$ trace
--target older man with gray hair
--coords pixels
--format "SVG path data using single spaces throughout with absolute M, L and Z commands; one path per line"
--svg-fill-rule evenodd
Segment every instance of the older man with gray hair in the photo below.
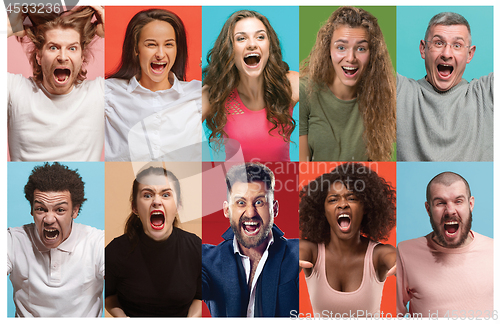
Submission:
M 467 64 L 471 62 L 477 47 L 472 45 L 470 24 L 461 14 L 450 12 L 443 12 L 436 15 L 430 20 L 424 39 L 420 41 L 420 53 L 425 62 L 427 76 L 417 81 L 397 74 L 397 157 L 399 161 L 493 161 L 493 73 L 470 82 L 462 78 Z

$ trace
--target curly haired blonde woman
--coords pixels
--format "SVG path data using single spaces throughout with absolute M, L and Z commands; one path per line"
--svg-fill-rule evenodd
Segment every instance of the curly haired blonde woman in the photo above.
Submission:
M 390 160 L 393 150 L 393 144 L 396 139 L 396 85 L 394 72 L 383 35 L 375 17 L 363 9 L 351 7 L 341 7 L 334 12 L 318 32 L 315 45 L 301 67 L 300 94 L 302 105 L 300 113 L 300 161 L 337 161 Z

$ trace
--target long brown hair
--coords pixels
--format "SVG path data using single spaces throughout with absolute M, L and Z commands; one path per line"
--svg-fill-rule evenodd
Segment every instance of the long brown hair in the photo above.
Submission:
M 87 72 L 85 68 L 92 54 L 89 49 L 96 32 L 96 24 L 91 22 L 95 10 L 90 7 L 87 6 L 83 7 L 78 7 L 74 11 L 57 13 L 34 13 L 36 14 L 29 13 L 28 16 L 33 26 L 25 26 L 24 28 L 26 33 L 25 37 L 18 39 L 23 43 L 31 42 L 32 46 L 28 50 L 28 58 L 33 70 L 33 78 L 40 83 L 43 79 L 43 74 L 42 69 L 36 58 L 38 52 L 42 50 L 46 41 L 45 37 L 47 31 L 58 28 L 65 29 L 73 29 L 79 33 L 80 37 L 80 45 L 82 49 L 82 54 L 83 64 L 74 83 L 78 84 L 85 80 Z
M 172 186 L 177 198 L 176 202 L 178 207 L 182 205 L 181 198 L 181 190 L 179 180 L 172 172 L 161 167 L 150 166 L 143 169 L 139 172 L 133 182 L 131 195 L 130 196 L 131 210 L 135 209 L 137 206 L 137 198 L 139 191 L 139 185 L 144 177 L 150 175 L 165 176 L 169 181 Z M 142 223 L 138 215 L 131 212 L 128 217 L 125 226 L 124 232 L 129 238 L 132 243 L 132 249 L 134 249 L 138 242 L 139 235 L 144 232 Z M 174 218 L 173 226 L 178 226 L 178 219 Z
M 173 28 L 175 32 L 177 52 L 176 58 L 171 70 L 180 81 L 185 81 L 185 72 L 187 63 L 188 55 L 186 34 L 184 25 L 181 19 L 175 13 L 161 9 L 151 9 L 138 12 L 130 21 L 127 27 L 122 49 L 122 56 L 119 65 L 115 71 L 105 78 L 115 78 L 128 80 L 140 74 L 141 70 L 138 54 L 138 45 L 140 34 L 144 26 L 153 21 L 157 20 L 169 23 Z
M 384 38 L 376 18 L 371 14 L 363 9 L 352 7 L 341 7 L 334 12 L 318 32 L 315 44 L 311 52 L 301 66 L 301 77 L 308 77 L 310 82 L 309 92 L 313 90 L 313 84 L 322 85 L 328 85 L 333 83 L 335 74 L 330 54 L 330 48 L 334 30 L 341 26 L 348 26 L 352 28 L 362 27 L 367 31 L 369 40 L 370 61 L 357 86 L 357 99 L 359 108 L 363 117 L 364 131 L 363 136 L 366 147 L 366 151 L 368 158 L 375 161 L 390 160 L 393 150 L 393 144 L 396 139 L 396 83 L 394 71 Z
M 286 142 L 290 142 L 290 137 L 296 124 L 290 113 L 290 107 L 292 103 L 292 90 L 287 75 L 289 68 L 288 64 L 282 60 L 282 53 L 277 35 L 266 17 L 257 12 L 248 10 L 234 12 L 225 23 L 212 49 L 208 52 L 207 59 L 208 65 L 203 70 L 203 84 L 208 86 L 208 96 L 211 109 L 208 113 L 206 120 L 207 126 L 210 130 L 209 143 L 215 143 L 214 147 L 217 151 L 227 135 L 223 129 L 227 121 L 225 103 L 230 94 L 239 84 L 239 74 L 234 62 L 233 37 L 234 28 L 237 22 L 246 18 L 257 18 L 264 24 L 270 41 L 269 58 L 263 72 L 264 82 L 264 101 L 266 106 L 267 120 L 274 125 L 268 133 L 276 129 Z

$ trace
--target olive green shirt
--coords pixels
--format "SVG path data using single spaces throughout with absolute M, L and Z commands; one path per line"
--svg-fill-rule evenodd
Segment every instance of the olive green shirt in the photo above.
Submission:
M 308 93 L 308 82 L 307 78 L 301 78 L 300 83 L 300 106 L 299 135 L 308 135 L 308 144 L 311 155 L 311 161 L 367 161 L 365 144 L 362 136 L 364 131 L 363 120 L 358 108 L 357 99 L 344 101 L 337 98 L 328 87 L 324 86 L 315 85 L 312 92 Z

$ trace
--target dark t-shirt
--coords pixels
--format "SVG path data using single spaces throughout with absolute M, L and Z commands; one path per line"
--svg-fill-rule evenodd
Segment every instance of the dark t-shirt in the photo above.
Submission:
M 193 299 L 202 299 L 201 286 L 201 239 L 195 235 L 174 227 L 171 235 L 166 241 L 156 242 L 143 233 L 140 235 L 138 245 L 133 249 L 128 236 L 123 235 L 110 242 L 105 250 L 105 296 L 117 295 L 119 301 L 126 315 L 132 317 L 145 317 L 149 316 L 158 317 L 186 317 Z

